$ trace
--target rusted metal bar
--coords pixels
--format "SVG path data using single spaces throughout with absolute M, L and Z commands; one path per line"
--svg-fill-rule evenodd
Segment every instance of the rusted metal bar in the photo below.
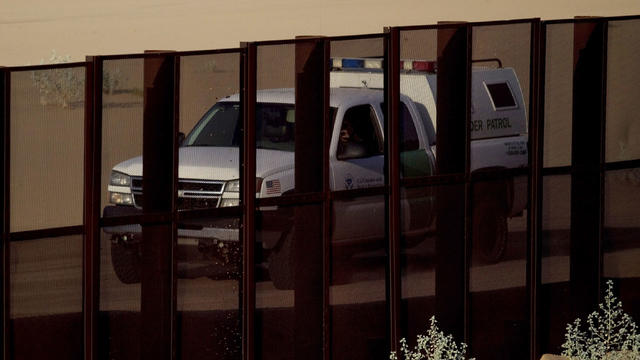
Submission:
M 602 48 L 601 81 L 601 87 L 600 102 L 601 106 L 600 113 L 600 163 L 599 168 L 600 192 L 599 207 L 600 211 L 599 218 L 600 231 L 598 244 L 594 244 L 594 250 L 597 254 L 596 262 L 597 266 L 596 270 L 599 276 L 596 288 L 598 303 L 604 301 L 604 295 L 602 290 L 604 262 L 604 250 L 603 241 L 605 238 L 604 232 L 605 226 L 605 184 L 606 174 L 605 170 L 606 166 L 606 125 L 607 103 L 607 77 L 608 45 L 608 32 L 609 24 L 614 20 L 603 20 Z
M 331 241 L 332 237 L 331 210 L 332 206 L 331 197 L 330 174 L 331 174 L 329 153 L 332 134 L 333 121 L 330 111 L 330 90 L 329 86 L 330 80 L 330 73 L 329 69 L 330 57 L 330 41 L 325 39 L 323 42 L 323 62 L 325 65 L 323 69 L 324 82 L 323 89 L 323 138 L 322 161 L 322 191 L 323 195 L 322 212 L 322 230 L 323 236 L 322 240 L 323 248 L 323 278 L 322 282 L 323 294 L 323 360 L 331 360 L 331 331 L 332 327 L 330 297 L 331 273 Z
M 171 213 L 175 194 L 175 152 L 176 130 L 174 113 L 175 69 L 174 55 L 145 58 L 144 65 L 143 187 L 145 191 L 143 202 L 143 212 Z M 172 279 L 173 263 L 172 259 L 173 245 L 175 241 L 175 225 L 169 217 L 169 222 L 142 226 L 141 311 L 141 327 L 140 337 L 142 353 L 142 359 L 172 359 L 174 311 L 174 290 Z
M 182 221 L 190 219 L 195 219 L 207 217 L 240 217 L 242 214 L 242 209 L 238 205 L 233 207 L 213 208 L 202 209 L 198 209 L 182 210 L 177 212 L 177 221 Z
M 468 174 L 467 158 L 468 150 L 468 126 L 470 83 L 470 38 L 471 28 L 466 24 L 446 24 L 437 31 L 438 50 L 437 107 L 437 141 L 438 150 L 437 167 L 439 175 Z M 465 223 L 466 219 L 465 206 L 466 192 L 457 187 L 442 186 L 438 188 L 436 199 L 437 218 L 436 261 L 436 312 L 444 330 L 459 339 L 464 336 L 466 320 L 467 272 Z
M 242 72 L 241 101 L 243 125 L 243 141 L 240 149 L 241 155 L 240 180 L 242 185 L 241 194 L 241 203 L 243 208 L 242 223 L 243 265 L 242 306 L 242 331 L 243 343 L 242 348 L 243 360 L 253 360 L 255 356 L 255 326 L 254 322 L 255 314 L 255 270 L 254 259 L 255 237 L 255 221 L 256 155 L 255 116 L 257 80 L 257 46 L 253 43 L 244 43 L 240 46 L 244 48 L 242 55 Z
M 470 28 L 464 23 L 457 26 L 438 29 L 438 70 L 437 85 L 438 89 L 437 104 L 437 138 L 438 154 L 437 163 L 438 175 L 467 173 L 467 141 L 468 127 L 465 121 L 467 114 L 467 99 L 469 76 L 470 62 L 467 57 Z
M 169 212 L 164 212 L 160 213 L 143 213 L 132 215 L 113 217 L 103 217 L 99 222 L 100 226 L 103 227 L 132 224 L 149 225 L 164 223 L 170 222 L 174 216 Z
M 85 228 L 83 252 L 84 257 L 83 274 L 83 302 L 85 359 L 89 360 L 98 359 L 98 323 L 100 280 L 99 274 L 100 268 L 100 219 L 101 183 L 102 125 L 102 90 L 103 60 L 99 57 L 87 57 L 85 92 L 85 107 L 84 172 L 84 224 Z
M 571 257 L 570 268 L 571 292 L 574 316 L 584 316 L 598 303 L 600 278 L 602 266 L 601 240 L 602 236 L 602 189 L 603 183 L 601 170 L 604 148 L 604 125 L 606 108 L 605 99 L 606 79 L 607 21 L 595 18 L 574 23 L 574 66 L 573 89 L 572 160 L 571 193 Z
M 468 175 L 469 181 L 474 182 L 496 180 L 508 178 L 512 178 L 518 176 L 529 176 L 529 169 L 525 168 L 502 168 L 498 169 L 492 169 L 487 171 L 479 169 Z
M 377 33 L 372 33 L 368 34 L 350 35 L 337 36 L 333 36 L 329 38 L 328 38 L 331 42 L 338 41 L 358 40 L 373 39 L 378 39 L 382 38 L 385 34 Z
M 44 238 L 64 236 L 75 235 L 82 235 L 85 231 L 85 227 L 82 225 L 76 225 L 78 226 L 73 226 L 54 228 L 44 229 L 25 231 L 10 233 L 8 237 L 10 241 L 22 241 L 38 239 Z
M 10 336 L 9 332 L 10 316 L 10 245 L 9 241 L 10 201 L 9 185 L 10 173 L 10 72 L 5 69 L 0 69 L 0 115 L 2 118 L 3 133 L 2 134 L 2 147 L 3 153 L 2 162 L 2 196 L 3 200 L 2 217 L 2 252 L 1 256 L 2 262 L 2 314 L 0 314 L 2 323 L 2 353 L 3 359 L 10 359 Z
M 592 22 L 595 17 L 575 17 L 577 18 L 569 19 L 546 20 L 543 22 L 547 25 L 566 24 L 576 24 Z M 629 15 L 627 16 L 600 17 L 597 18 L 601 20 L 612 21 L 616 21 L 633 20 L 640 19 L 640 15 Z
M 400 338 L 401 290 L 401 268 L 400 249 L 401 237 L 400 214 L 401 201 L 400 192 L 400 143 L 401 139 L 399 111 L 400 97 L 400 31 L 396 28 L 388 28 L 387 32 L 388 36 L 385 40 L 385 58 L 386 68 L 385 101 L 387 105 L 385 112 L 385 133 L 386 145 L 385 168 L 386 172 L 385 181 L 389 188 L 388 195 L 386 199 L 387 206 L 386 211 L 388 246 L 388 280 L 387 285 L 389 320 L 390 351 L 398 351 Z
M 466 181 L 465 186 L 465 220 L 464 222 L 465 230 L 463 254 L 464 268 L 462 285 L 464 289 L 463 304 L 463 312 L 464 322 L 463 337 L 466 343 L 471 343 L 470 335 L 471 331 L 470 276 L 470 268 L 472 249 L 471 245 L 472 221 L 472 181 Z M 465 175 L 469 180 L 471 177 L 471 129 L 470 125 L 471 121 L 472 96 L 471 92 L 472 84 L 473 32 L 473 26 L 467 24 L 466 45 L 466 86 L 465 91 L 466 103 L 464 111 L 464 121 L 466 133 L 465 142 Z
M 180 56 L 174 55 L 173 58 L 174 63 L 173 76 L 173 110 L 173 122 L 171 147 L 173 151 L 171 164 L 172 168 L 171 183 L 172 187 L 171 198 L 171 206 L 170 210 L 172 215 L 171 228 L 171 254 L 170 258 L 171 266 L 170 270 L 171 302 L 170 316 L 171 322 L 170 337 L 171 341 L 169 359 L 175 359 L 179 345 L 177 341 L 177 290 L 178 284 L 177 271 L 178 267 L 177 260 L 178 224 L 178 195 L 179 173 L 179 148 L 181 140 L 180 137 L 180 105 L 181 101 L 180 97 L 181 91 L 181 60 Z
M 293 267 L 294 299 L 294 350 L 295 358 L 315 359 L 320 360 L 323 356 L 323 316 L 324 312 L 323 263 L 323 207 L 315 205 L 299 205 L 294 208 Z M 326 77 L 327 66 L 325 52 L 324 40 L 320 38 L 300 39 L 295 44 L 295 156 L 295 193 L 321 193 L 323 189 L 324 161 L 310 161 L 310 159 L 323 159 L 324 137 L 318 135 L 324 132 L 325 99 Z
M 378 186 L 376 187 L 364 188 L 345 190 L 334 191 L 330 194 L 331 200 L 340 200 L 353 199 L 366 196 L 386 195 L 388 192 L 388 186 Z
M 36 65 L 14 66 L 10 67 L 10 71 L 11 73 L 29 71 L 47 70 L 60 69 L 66 69 L 84 67 L 86 62 L 68 62 L 70 63 L 50 64 Z M 9 68 L 6 68 L 8 72 Z
M 104 61 L 127 60 L 140 59 L 144 59 L 161 58 L 169 54 L 174 56 L 176 52 L 173 50 L 145 50 L 145 52 L 143 53 L 116 54 L 110 55 L 101 55 L 100 58 Z
M 608 162 L 604 164 L 604 171 L 619 170 L 626 169 L 639 168 L 640 166 L 640 159 L 636 159 L 634 160 L 629 160 L 613 162 Z
M 298 194 L 294 194 L 270 198 L 256 199 L 256 207 L 266 206 L 297 205 L 321 205 L 325 198 L 324 194 L 320 192 L 313 192 L 315 193 Z M 320 181 L 323 176 L 319 176 Z
M 461 23 L 457 22 L 440 22 L 436 25 L 419 25 L 401 26 L 396 28 L 402 31 L 427 30 L 441 30 L 447 28 L 455 28 Z M 529 18 L 523 19 L 505 20 L 474 22 L 467 23 L 471 26 L 483 26 L 506 25 L 528 23 L 537 19 Z
M 543 176 L 556 175 L 566 175 L 571 174 L 572 170 L 571 166 L 559 166 L 557 167 L 553 167 L 543 168 L 542 170 L 542 174 Z
M 505 20 L 496 20 L 486 21 L 470 22 L 469 25 L 472 26 L 489 26 L 504 25 L 508 25 L 521 24 L 530 23 L 533 21 L 537 20 L 537 18 L 521 18 L 523 19 Z
M 464 174 L 460 174 L 440 175 L 436 174 L 436 175 L 405 178 L 401 179 L 401 186 L 405 188 L 410 188 L 423 187 L 439 185 L 464 184 L 469 178 Z
M 470 62 L 474 63 L 478 63 L 493 62 L 497 63 L 499 69 L 503 67 L 501 59 L 497 58 L 484 58 L 482 59 L 474 59 Z
M 531 144 L 529 154 L 529 208 L 527 212 L 528 218 L 528 234 L 527 285 L 529 297 L 529 328 L 530 360 L 538 360 L 541 356 L 538 340 L 539 328 L 538 322 L 539 290 L 541 283 L 541 261 L 540 246 L 542 230 L 542 199 L 543 191 L 542 170 L 543 164 L 544 96 L 545 86 L 544 81 L 546 50 L 546 29 L 538 19 L 531 22 L 530 77 L 529 134 L 529 144 Z
M 202 50 L 198 50 L 180 51 L 175 53 L 176 56 L 184 57 L 189 56 L 210 55 L 221 54 L 235 54 L 239 53 L 239 48 L 228 48 L 226 49 L 220 49 Z

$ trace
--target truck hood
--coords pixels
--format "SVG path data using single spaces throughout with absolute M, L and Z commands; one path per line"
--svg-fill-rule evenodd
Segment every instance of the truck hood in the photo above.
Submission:
M 225 181 L 239 178 L 239 149 L 234 147 L 180 147 L 179 152 L 179 178 L 209 180 L 220 180 Z M 275 173 L 294 168 L 294 152 L 258 149 L 256 153 L 256 176 L 263 178 Z M 142 155 L 119 163 L 112 169 L 132 176 L 142 176 Z

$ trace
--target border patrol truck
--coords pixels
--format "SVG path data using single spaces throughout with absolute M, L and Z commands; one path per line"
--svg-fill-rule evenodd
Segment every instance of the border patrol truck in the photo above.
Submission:
M 333 58 L 330 80 L 330 114 L 334 124 L 329 149 L 330 185 L 332 191 L 384 186 L 384 106 L 382 60 Z M 179 149 L 178 184 L 178 209 L 196 209 L 239 205 L 239 145 L 242 138 L 239 94 L 222 99 L 211 107 L 183 140 Z M 512 68 L 474 69 L 472 85 L 471 152 L 471 170 L 526 167 L 528 162 L 525 105 L 518 80 Z M 285 196 L 294 191 L 295 89 L 258 90 L 256 100 L 256 198 Z M 401 133 L 401 177 L 436 175 L 436 75 L 434 62 L 403 61 L 404 71 L 401 75 L 400 119 Z M 507 239 L 507 217 L 520 214 L 526 206 L 526 195 L 519 199 L 516 194 L 526 194 L 527 182 L 525 177 L 511 179 L 481 191 L 493 201 L 478 201 L 478 204 L 493 204 L 472 210 L 480 227 L 473 230 L 487 239 L 480 240 L 482 256 L 488 261 L 499 261 L 503 254 Z M 350 202 L 333 202 L 332 245 L 354 254 L 375 245 L 385 235 L 384 222 L 370 221 L 384 212 L 384 201 L 379 197 L 362 197 Z M 221 219 L 178 229 L 179 254 L 202 252 L 203 266 L 232 267 L 239 261 L 239 221 Z M 142 157 L 135 157 L 113 167 L 108 187 L 110 206 L 105 207 L 103 216 L 116 216 L 140 212 L 142 204 Z M 111 235 L 112 261 L 116 275 L 124 284 L 140 281 L 141 230 L 139 225 L 107 227 L 104 231 Z M 289 226 L 281 226 L 273 231 L 262 231 L 257 239 L 269 254 L 267 259 L 270 278 L 277 288 L 293 288 L 292 266 L 292 220 Z M 407 196 L 409 200 L 402 203 L 402 232 L 407 247 L 422 243 L 433 229 L 435 213 L 433 194 L 423 192 Z

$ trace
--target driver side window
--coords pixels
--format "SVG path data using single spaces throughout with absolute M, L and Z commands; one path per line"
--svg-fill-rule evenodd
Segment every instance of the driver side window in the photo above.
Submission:
M 346 111 L 342 122 L 340 134 L 338 141 L 337 158 L 341 160 L 364 158 L 382 154 L 383 152 L 383 144 L 374 109 L 371 105 L 366 104 L 352 107 Z

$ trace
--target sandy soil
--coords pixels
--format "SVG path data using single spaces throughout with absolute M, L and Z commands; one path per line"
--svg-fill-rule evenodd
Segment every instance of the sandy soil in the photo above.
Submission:
M 39 63 L 42 58 L 47 59 L 52 49 L 63 55 L 70 55 L 73 60 L 82 60 L 87 55 L 140 52 L 146 49 L 190 50 L 237 47 L 240 41 L 291 38 L 297 35 L 339 35 L 381 32 L 384 26 L 424 24 L 455 20 L 474 21 L 540 17 L 546 19 L 569 18 L 578 15 L 612 16 L 619 15 L 640 14 L 640 2 L 633 0 L 575 0 L 558 2 L 553 0 L 527 1 L 483 0 L 479 1 L 457 0 L 405 0 L 394 2 L 379 0 L 352 0 L 348 1 L 328 0 L 217 1 L 201 0 L 143 0 L 134 2 L 122 0 L 100 1 L 67 0 L 53 2 L 44 0 L 3 0 L 0 4 L 0 65 L 19 65 Z
M 15 242 L 11 244 L 11 318 L 80 312 L 82 307 L 82 237 L 71 237 Z M 182 311 L 227 310 L 238 308 L 239 280 L 216 280 L 204 277 L 178 280 L 178 309 Z M 349 279 L 330 287 L 330 300 L 332 305 L 385 301 L 385 281 L 379 272 L 382 263 L 375 265 L 354 265 L 348 269 Z M 123 284 L 117 279 L 112 266 L 108 239 L 102 239 L 100 274 L 100 307 L 102 311 L 140 311 L 140 284 Z M 514 288 L 524 288 L 526 284 L 526 263 L 521 254 L 495 264 L 477 264 L 470 268 L 470 292 L 478 292 Z M 429 259 L 423 259 L 420 267 L 408 268 L 402 279 L 402 298 L 430 297 L 435 295 L 435 271 Z M 640 264 L 636 261 L 640 253 L 640 249 L 636 247 L 625 251 L 607 252 L 604 257 L 604 277 L 625 278 L 640 276 Z M 294 303 L 294 290 L 277 290 L 271 281 L 262 280 L 256 284 L 257 292 L 256 304 L 259 309 L 292 307 Z M 569 255 L 546 256 L 542 259 L 543 283 L 566 282 L 569 278 Z M 511 247 L 517 246 L 518 240 L 512 239 Z

